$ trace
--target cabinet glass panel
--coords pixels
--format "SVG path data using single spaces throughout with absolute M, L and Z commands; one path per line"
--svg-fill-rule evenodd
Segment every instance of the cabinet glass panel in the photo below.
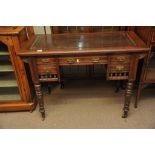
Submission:
M 9 53 L 8 49 L 6 45 L 0 42 L 0 101 L 15 101 L 20 100 L 20 96 L 18 88 L 17 80 L 16 79 L 14 70 L 11 62 Z

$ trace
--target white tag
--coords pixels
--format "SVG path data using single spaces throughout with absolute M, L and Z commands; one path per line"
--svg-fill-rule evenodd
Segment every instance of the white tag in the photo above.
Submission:
M 77 63 L 79 63 L 79 59 L 77 59 Z
M 44 50 L 41 49 L 37 50 L 37 52 L 44 52 L 42 51 Z

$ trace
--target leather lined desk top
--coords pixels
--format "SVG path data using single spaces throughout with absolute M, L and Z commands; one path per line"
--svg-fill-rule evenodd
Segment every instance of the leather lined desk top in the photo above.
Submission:
M 130 31 L 126 32 L 122 31 L 117 31 L 115 32 L 103 32 L 87 34 L 86 33 L 76 34 L 67 34 L 47 35 L 37 35 L 34 42 L 33 43 L 30 47 L 22 52 L 19 53 L 20 56 L 48 55 L 52 55 L 77 54 L 99 54 L 119 52 L 123 51 L 124 52 L 139 52 L 148 51 L 149 49 L 144 43 L 134 32 Z

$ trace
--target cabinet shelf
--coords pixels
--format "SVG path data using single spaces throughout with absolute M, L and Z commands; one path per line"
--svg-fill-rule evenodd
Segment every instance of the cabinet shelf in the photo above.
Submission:
M 8 80 L 7 78 L 6 80 L 0 79 L 0 88 L 13 87 L 18 87 L 17 81 L 13 79 Z
M 12 66 L 10 65 L 0 65 L 0 72 L 13 72 L 14 71 Z
M 0 51 L 0 56 L 8 56 L 9 54 L 9 52 L 7 51 Z
M 0 101 L 10 101 L 15 100 L 13 101 L 17 100 L 20 100 L 20 95 L 18 89 L 19 88 L 0 88 L 0 95 L 1 93 L 0 97 Z
M 17 100 L 20 100 L 20 95 L 18 94 L 7 94 L 3 95 L 0 95 L 0 101 L 10 101 L 15 100 L 13 101 Z
M 16 101 L 21 99 L 20 96 L 19 92 L 18 87 L 17 81 L 15 76 L 13 67 L 11 63 L 9 53 L 8 51 L 3 49 L 4 50 L 0 50 L 0 101 Z

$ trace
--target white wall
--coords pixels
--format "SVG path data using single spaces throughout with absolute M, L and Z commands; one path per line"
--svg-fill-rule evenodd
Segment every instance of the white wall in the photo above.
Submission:
M 35 34 L 45 34 L 44 29 L 44 27 L 42 26 L 33 26 L 34 28 Z M 50 27 L 51 26 L 46 26 L 46 32 L 47 34 L 51 34 Z

